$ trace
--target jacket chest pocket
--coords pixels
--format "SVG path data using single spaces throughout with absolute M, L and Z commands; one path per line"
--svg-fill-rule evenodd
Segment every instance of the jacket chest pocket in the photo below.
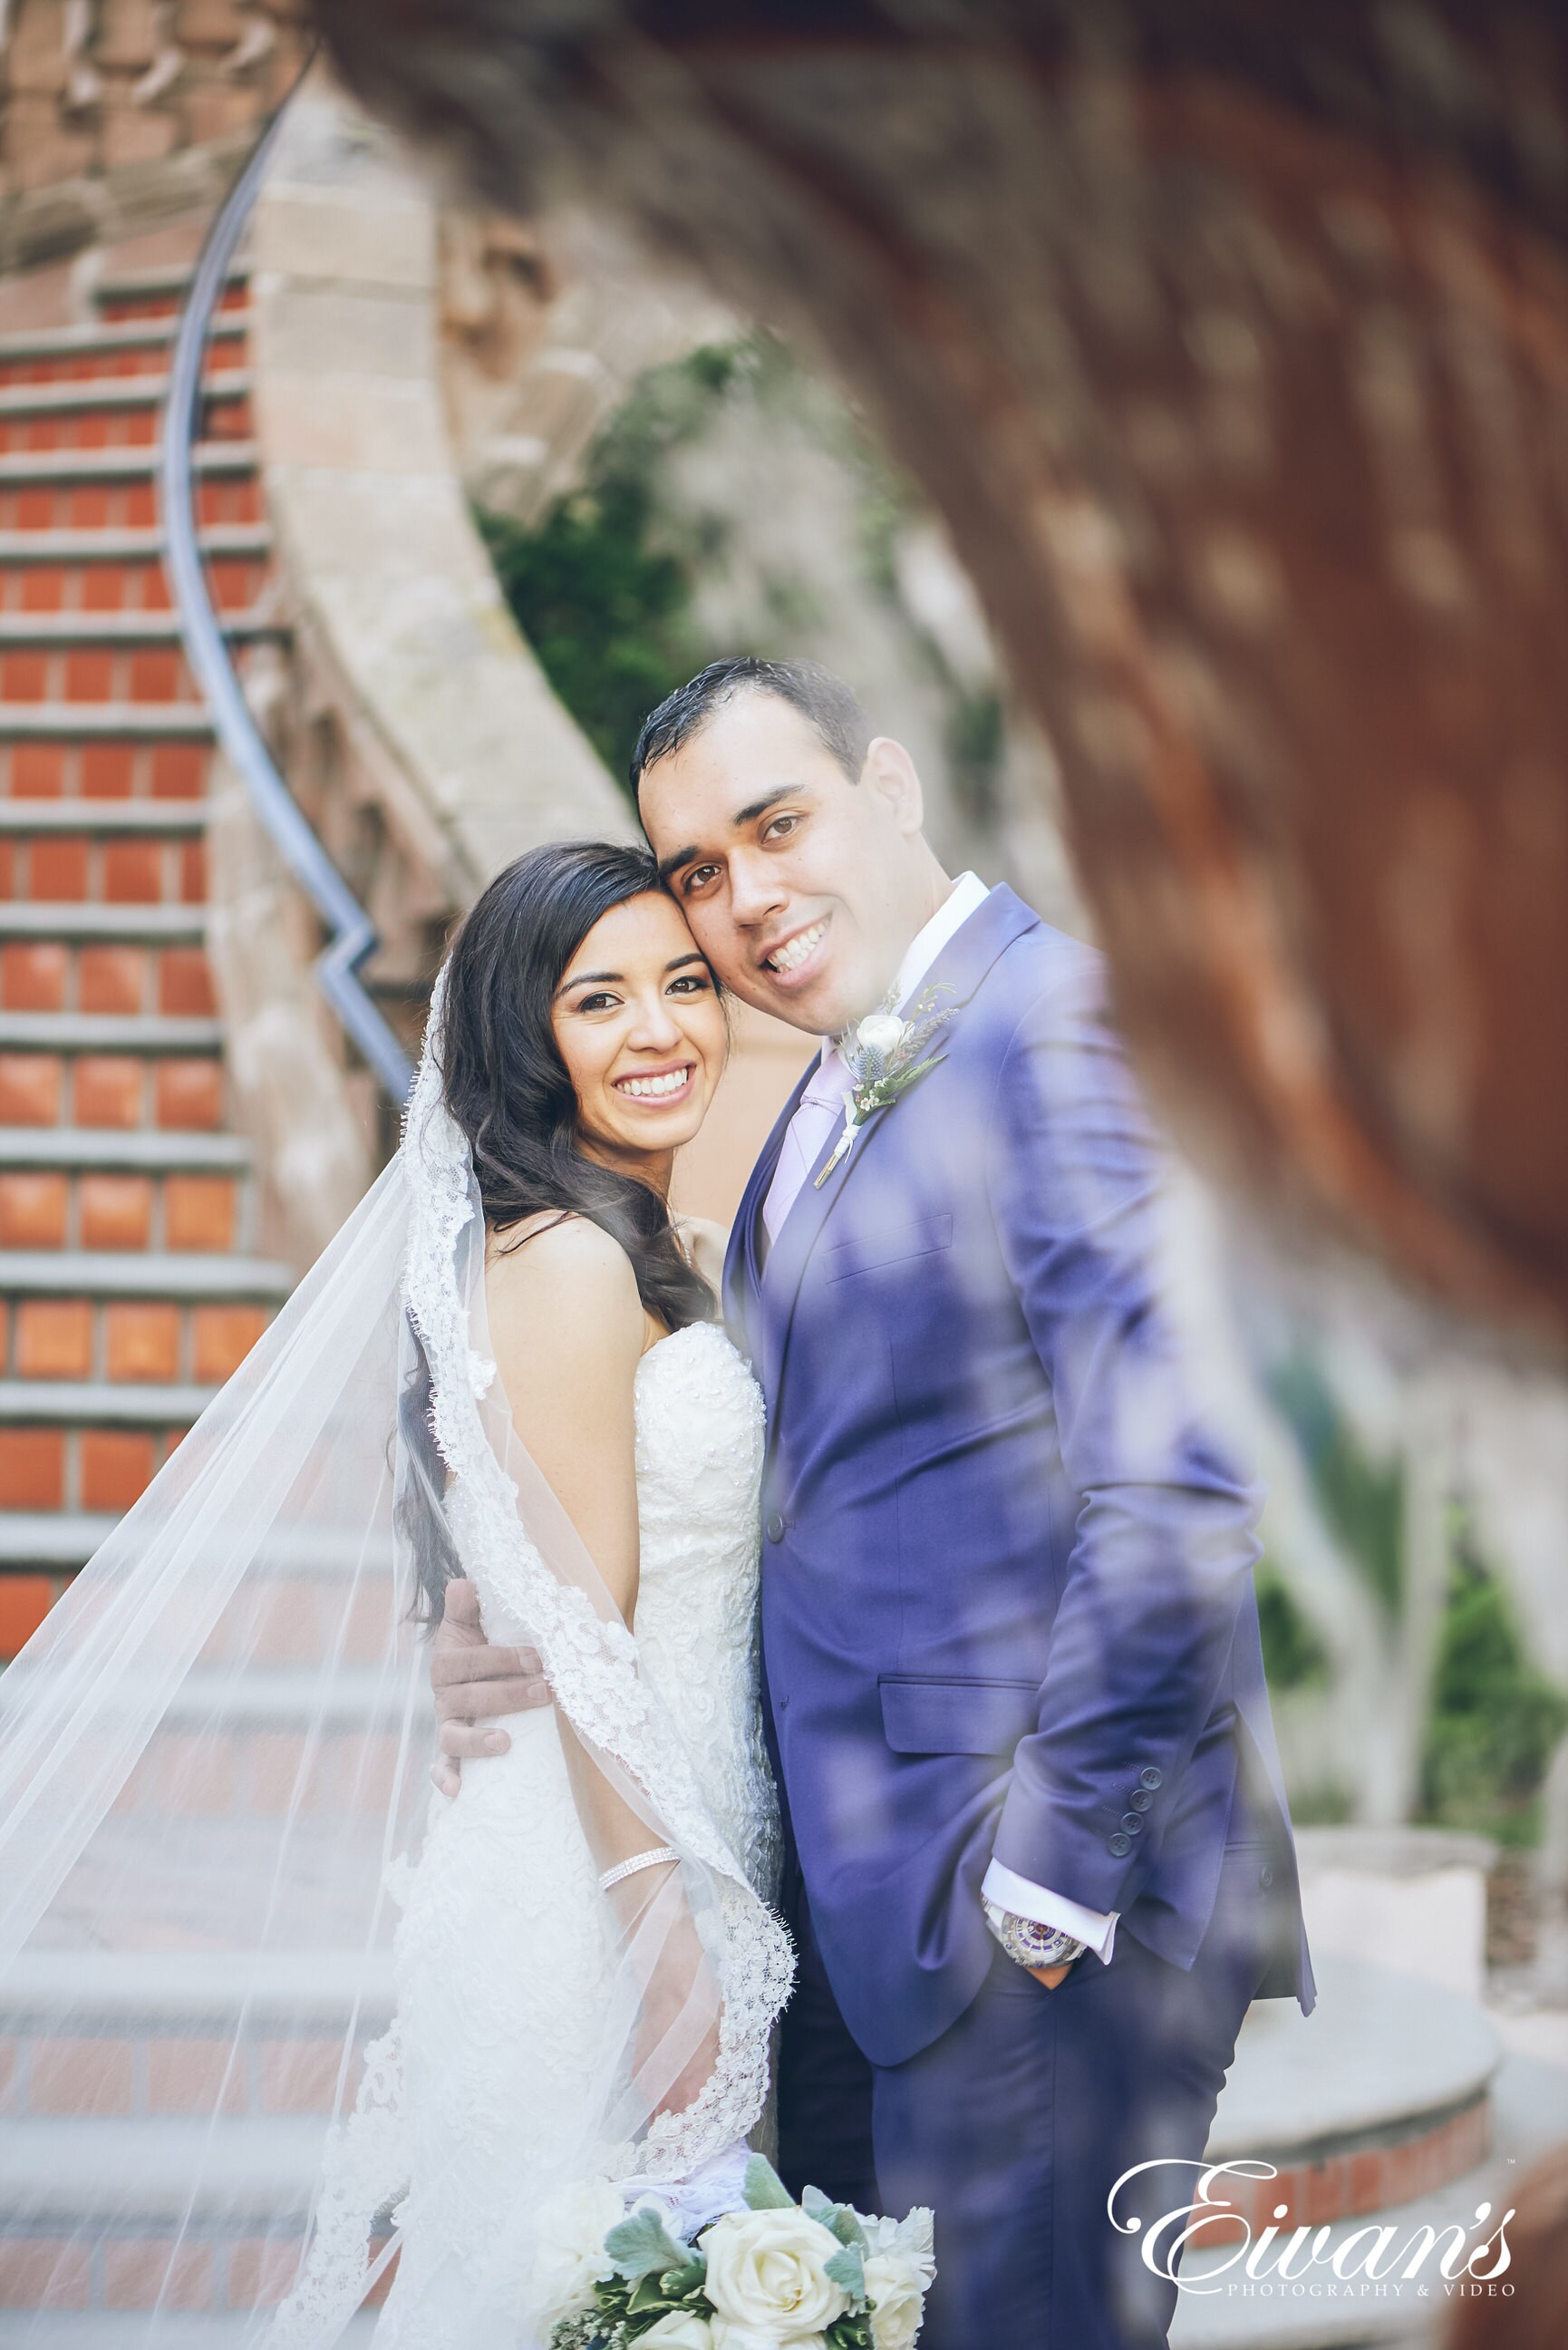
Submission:
M 913 1219 L 902 1219 L 857 1232 L 824 1249 L 822 1260 L 824 1277 L 829 1284 L 888 1266 L 919 1259 L 950 1249 L 952 1239 L 952 1215 L 943 1212 Z

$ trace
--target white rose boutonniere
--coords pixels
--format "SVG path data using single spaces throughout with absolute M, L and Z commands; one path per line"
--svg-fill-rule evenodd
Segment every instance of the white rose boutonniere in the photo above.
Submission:
M 831 2234 L 794 2205 L 725 2214 L 700 2240 L 707 2259 L 706 2293 L 715 2313 L 718 2350 L 744 2350 L 750 2343 L 776 2345 L 822 2334 L 848 2306 L 846 2293 L 826 2272 L 838 2247 Z
M 844 1129 L 828 1160 L 815 1180 L 819 1189 L 850 1149 L 856 1131 L 879 1110 L 889 1108 L 946 1055 L 927 1051 L 933 1038 L 952 1016 L 952 1009 L 938 1010 L 936 998 L 950 990 L 939 985 L 924 991 L 907 1019 L 898 1014 L 892 991 L 878 1008 L 836 1038 L 836 1048 L 854 1079 L 846 1107 Z

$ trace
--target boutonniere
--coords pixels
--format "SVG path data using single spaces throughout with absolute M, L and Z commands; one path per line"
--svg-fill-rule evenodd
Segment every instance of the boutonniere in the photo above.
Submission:
M 844 1128 L 829 1159 L 814 1181 L 819 1189 L 851 1147 L 856 1131 L 877 1111 L 890 1107 L 946 1055 L 927 1051 L 933 1038 L 953 1015 L 953 1007 L 939 1011 L 935 999 L 955 992 L 944 983 L 927 989 L 915 1003 L 908 1020 L 898 1014 L 894 991 L 852 1030 L 846 1029 L 836 1041 L 838 1053 L 849 1069 L 853 1082 L 846 1105 Z

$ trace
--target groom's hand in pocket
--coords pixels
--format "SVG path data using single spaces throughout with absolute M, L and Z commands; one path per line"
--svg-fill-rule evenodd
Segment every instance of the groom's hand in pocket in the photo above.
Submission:
M 1061 1964 L 1046 1968 L 1032 1968 L 1025 1970 L 1047 1989 L 1054 1990 L 1069 1974 L 1075 1960 L 1070 1960 Z
M 447 1586 L 443 1617 L 431 1646 L 431 1679 L 439 1729 L 440 1755 L 431 1775 L 437 1788 L 450 1796 L 458 1793 L 462 1760 L 503 1754 L 510 1749 L 510 1735 L 497 1725 L 497 1718 L 550 1704 L 553 1699 L 537 1654 L 534 1649 L 488 1645 L 482 1624 L 478 1590 L 472 1581 L 458 1578 Z

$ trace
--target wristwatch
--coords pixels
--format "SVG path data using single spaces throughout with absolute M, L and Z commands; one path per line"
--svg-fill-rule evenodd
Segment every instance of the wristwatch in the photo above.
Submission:
M 989 1929 L 1012 1960 L 1026 1969 L 1051 1968 L 1074 1962 L 1087 1947 L 1066 1932 L 1005 1910 L 982 1895 L 982 1906 Z

